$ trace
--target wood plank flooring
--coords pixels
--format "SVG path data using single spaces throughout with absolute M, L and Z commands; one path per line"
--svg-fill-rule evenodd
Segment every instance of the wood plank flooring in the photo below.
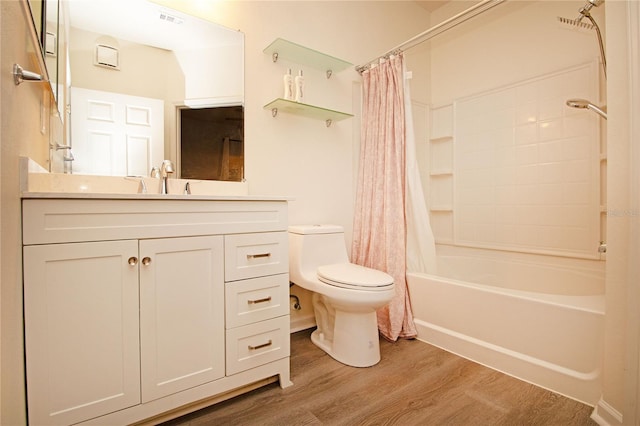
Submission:
M 282 390 L 276 383 L 168 422 L 163 426 L 240 425 L 280 426 L 291 425 L 400 425 L 404 426 L 419 425 L 473 426 L 478 425 L 548 425 L 552 426 L 597 425 L 589 417 L 593 408 L 495 371 L 417 340 L 401 340 L 391 343 L 381 339 L 381 363 L 371 368 L 354 368 L 341 365 L 310 342 L 311 329 L 292 334 L 291 379 L 295 385 Z

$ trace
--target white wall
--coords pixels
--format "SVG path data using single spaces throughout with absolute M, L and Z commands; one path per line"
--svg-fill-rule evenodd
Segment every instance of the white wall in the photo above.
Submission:
M 14 62 L 33 72 L 42 73 L 34 57 L 35 45 L 30 36 L 29 22 L 19 1 L 1 1 L 0 6 L 0 58 L 1 84 L 0 175 L 0 318 L 1 363 L 0 376 L 0 424 L 7 425 L 26 424 L 26 403 L 25 399 L 22 300 L 21 213 L 18 160 L 19 155 L 30 156 L 44 167 L 48 167 L 48 141 L 50 126 L 48 118 L 52 94 L 48 84 L 36 83 L 26 83 L 16 86 L 13 81 L 12 69 Z
M 603 396 L 597 407 L 597 415 L 611 424 L 633 424 L 628 421 L 633 418 L 630 412 L 624 414 L 625 394 L 624 382 L 629 378 L 628 366 L 634 364 L 634 358 L 625 360 L 627 354 L 635 354 L 635 365 L 638 365 L 637 352 L 629 343 L 636 341 L 637 335 L 630 339 L 633 329 L 637 333 L 638 323 L 627 322 L 629 310 L 638 310 L 638 299 L 631 299 L 629 295 L 637 295 L 638 283 L 629 279 L 637 274 L 632 269 L 637 260 L 630 257 L 630 247 L 637 253 L 638 241 L 630 240 L 632 224 L 637 227 L 639 216 L 631 202 L 630 191 L 636 182 L 631 174 L 631 157 L 637 146 L 633 146 L 630 132 L 632 120 L 638 119 L 632 116 L 629 81 L 629 35 L 627 2 L 607 2 L 607 21 L 609 30 L 607 47 L 609 84 L 608 157 L 608 208 L 622 213 L 609 216 L 607 223 L 608 240 L 606 274 L 605 360 L 603 371 Z M 617 415 L 626 414 L 620 423 L 615 422 Z M 637 368 L 629 371 L 637 373 Z M 634 53 L 636 62 L 638 52 Z

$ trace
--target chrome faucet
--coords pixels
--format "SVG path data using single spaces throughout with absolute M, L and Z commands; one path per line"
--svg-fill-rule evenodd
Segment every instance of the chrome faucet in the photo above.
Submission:
M 173 165 L 170 160 L 164 160 L 160 168 L 161 186 L 161 194 L 168 194 L 168 187 L 167 183 L 168 175 L 174 172 Z

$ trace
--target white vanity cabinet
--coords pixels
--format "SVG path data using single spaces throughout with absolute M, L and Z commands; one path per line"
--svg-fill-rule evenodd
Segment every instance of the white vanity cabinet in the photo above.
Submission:
M 289 386 L 289 306 L 288 302 L 287 205 L 285 200 L 225 200 L 39 199 L 23 199 L 25 342 L 29 420 L 31 424 L 127 424 L 147 420 L 167 413 L 182 414 L 278 378 L 282 387 Z
M 25 334 L 28 399 L 30 424 L 69 424 L 135 405 L 140 403 L 140 375 L 138 267 L 128 265 L 128 259 L 138 257 L 138 241 L 117 241 L 28 246 L 24 248 L 24 264 Z

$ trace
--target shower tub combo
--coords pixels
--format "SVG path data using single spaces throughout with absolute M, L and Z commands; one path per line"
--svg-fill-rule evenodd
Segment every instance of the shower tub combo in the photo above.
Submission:
M 419 273 L 407 273 L 407 279 L 419 339 L 502 372 L 593 406 L 598 402 L 601 389 L 601 371 L 604 318 L 604 262 L 501 253 L 496 255 L 489 251 L 471 249 L 448 252 L 438 247 L 438 276 Z

